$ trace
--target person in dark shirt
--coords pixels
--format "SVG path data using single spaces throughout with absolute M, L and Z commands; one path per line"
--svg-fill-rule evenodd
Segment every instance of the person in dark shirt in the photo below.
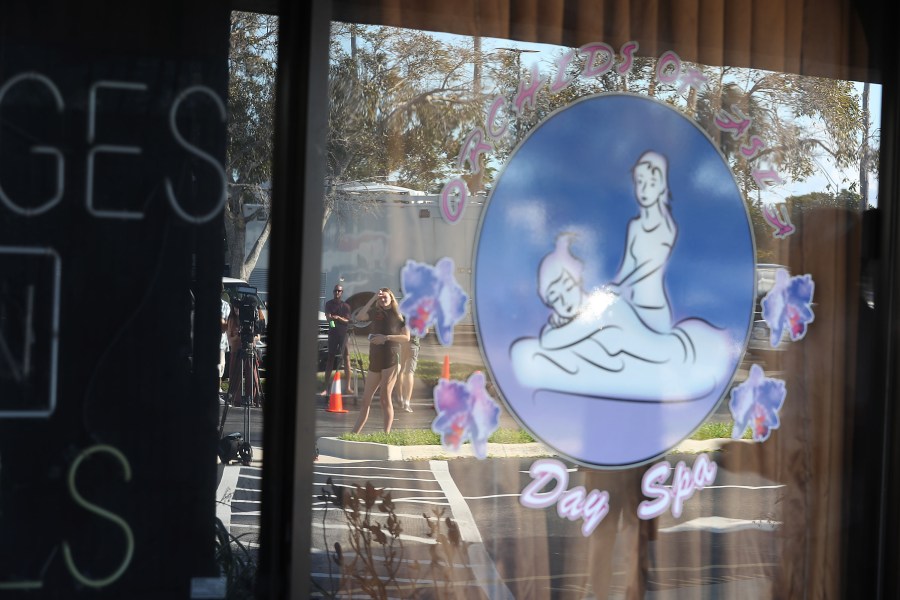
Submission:
M 349 356 L 347 350 L 347 330 L 351 317 L 351 308 L 343 299 L 343 286 L 339 284 L 333 288 L 333 299 L 326 302 L 324 312 L 329 323 L 328 344 L 328 353 L 325 376 L 325 389 L 321 395 L 329 395 L 333 370 L 335 366 L 335 360 L 338 359 L 337 370 L 340 370 L 340 361 L 343 361 L 343 367 L 345 378 L 345 385 L 349 386 L 351 381 L 350 376 Z M 347 388 L 348 394 L 355 394 L 355 390 Z
M 369 367 L 359 417 L 353 429 L 353 433 L 360 433 L 367 420 L 371 402 L 378 387 L 382 386 L 380 402 L 384 419 L 384 430 L 389 434 L 394 416 L 392 395 L 398 372 L 400 345 L 409 341 L 409 333 L 393 292 L 388 288 L 381 288 L 357 314 L 358 320 L 371 321 Z

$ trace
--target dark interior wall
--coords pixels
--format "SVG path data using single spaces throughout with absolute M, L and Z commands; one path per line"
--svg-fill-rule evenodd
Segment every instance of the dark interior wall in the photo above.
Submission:
M 2 597 L 81 598 L 188 598 L 192 578 L 216 575 L 212 552 L 215 479 L 219 281 L 222 259 L 221 228 L 229 10 L 218 2 L 166 0 L 142 4 L 106 1 L 38 0 L 5 4 L 0 29 L 0 189 L 0 335 L 14 342 L 0 373 L 0 527 L 9 546 L 0 567 Z

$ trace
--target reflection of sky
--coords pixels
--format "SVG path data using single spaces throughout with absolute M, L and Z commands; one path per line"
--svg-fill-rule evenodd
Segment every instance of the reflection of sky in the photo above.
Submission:
M 518 149 L 502 173 L 483 213 L 475 263 L 475 304 L 477 324 L 489 367 L 514 412 L 530 429 L 551 446 L 571 449 L 576 460 L 614 464 L 652 459 L 698 427 L 722 395 L 680 407 L 657 405 L 639 407 L 629 403 L 558 397 L 548 403 L 519 385 L 509 367 L 508 349 L 516 338 L 537 336 L 549 314 L 537 295 L 537 270 L 540 260 L 553 249 L 555 237 L 562 231 L 576 231 L 579 235 L 572 251 L 585 262 L 585 289 L 601 286 L 616 273 L 623 253 L 627 223 L 638 214 L 631 179 L 632 166 L 645 150 L 654 150 L 668 156 L 672 212 L 679 232 L 668 268 L 666 281 L 675 320 L 696 316 L 728 331 L 736 345 L 742 348 L 752 314 L 754 279 L 753 243 L 743 200 L 722 157 L 709 140 L 690 120 L 663 104 L 638 96 L 611 94 L 584 99 L 547 119 Z M 626 448 L 605 463 L 604 456 L 615 439 Z M 587 443 L 584 435 L 610 440 Z M 559 410 L 560 402 L 567 402 L 572 410 Z M 591 424 L 581 433 L 577 421 Z M 623 424 L 634 421 L 634 429 Z

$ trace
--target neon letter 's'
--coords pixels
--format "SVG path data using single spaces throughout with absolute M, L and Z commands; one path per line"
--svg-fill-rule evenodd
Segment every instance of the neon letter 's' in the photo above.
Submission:
M 132 560 L 134 549 L 134 536 L 127 522 L 119 516 L 84 499 L 78 490 L 76 484 L 76 477 L 78 469 L 84 459 L 95 453 L 106 453 L 111 455 L 122 464 L 125 481 L 130 481 L 132 474 L 128 459 L 117 449 L 108 445 L 96 445 L 87 449 L 77 456 L 69 469 L 68 476 L 68 486 L 71 494 L 76 503 L 90 512 L 111 521 L 120 527 L 123 531 L 126 543 L 125 554 L 118 568 L 112 573 L 106 577 L 98 579 L 88 578 L 81 573 L 74 563 L 71 549 L 67 540 L 62 543 L 63 555 L 66 565 L 71 574 L 79 583 L 92 588 L 103 588 L 113 583 L 121 577 Z
M 178 143 L 185 149 L 213 167 L 221 182 L 221 190 L 216 204 L 208 213 L 197 216 L 192 215 L 183 209 L 175 196 L 173 187 L 170 178 L 165 177 L 165 188 L 170 204 L 177 214 L 185 221 L 196 224 L 202 224 L 215 218 L 224 208 L 227 198 L 227 181 L 224 169 L 220 162 L 208 153 L 189 143 L 182 135 L 177 128 L 176 117 L 179 106 L 187 96 L 196 93 L 201 93 L 207 95 L 211 98 L 218 109 L 221 121 L 225 123 L 226 115 L 225 105 L 216 93 L 208 87 L 199 85 L 189 87 L 182 91 L 175 100 L 170 110 L 169 116 L 170 128 Z

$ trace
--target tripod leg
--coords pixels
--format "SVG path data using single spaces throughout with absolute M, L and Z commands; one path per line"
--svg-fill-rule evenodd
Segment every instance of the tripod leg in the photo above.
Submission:
M 243 441 L 239 451 L 239 456 L 243 465 L 247 466 L 251 464 L 252 458 L 252 447 L 249 440 L 250 434 L 250 409 L 253 396 L 253 373 L 252 364 L 254 357 L 251 353 L 245 352 L 242 362 L 242 371 L 241 376 L 243 412 Z
M 243 373 L 244 401 L 246 406 L 252 406 L 256 404 L 256 397 L 257 387 L 254 382 L 255 376 L 255 358 L 251 353 L 247 353 L 243 365 Z
M 218 436 L 221 440 L 224 430 L 224 426 L 226 421 L 229 408 L 230 402 L 226 401 L 226 402 L 222 408 L 222 413 L 218 432 Z

